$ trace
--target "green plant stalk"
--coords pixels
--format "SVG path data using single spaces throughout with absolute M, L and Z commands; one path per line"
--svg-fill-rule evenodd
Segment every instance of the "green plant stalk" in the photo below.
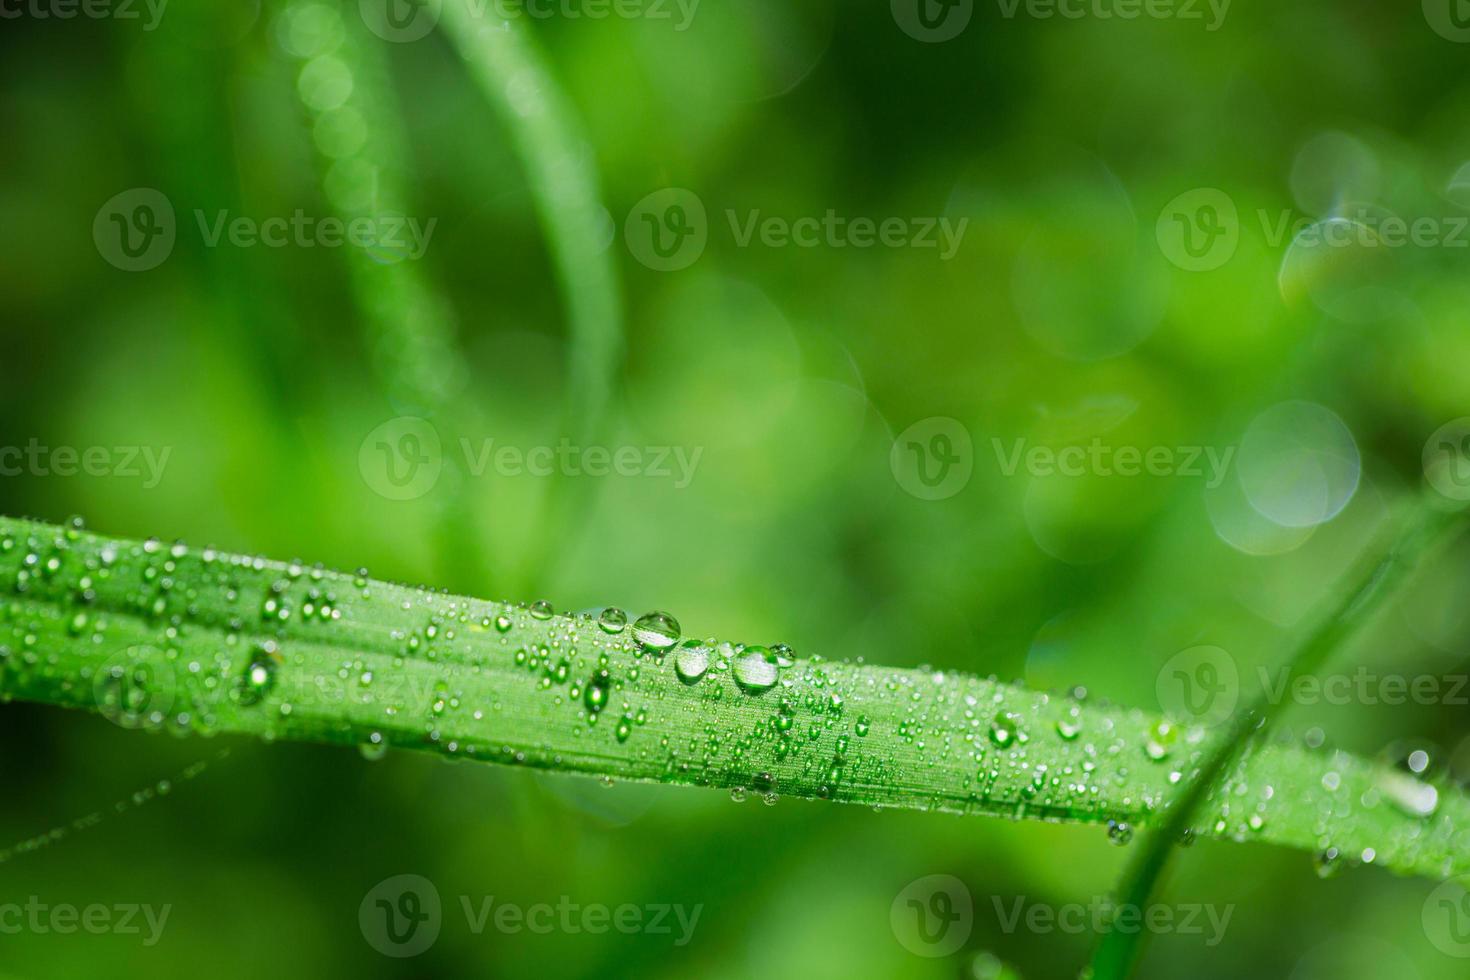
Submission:
M 318 151 L 316 156 L 323 196 L 338 215 L 348 221 L 375 218 L 385 213 L 417 214 L 409 193 L 410 145 L 379 38 L 372 37 L 359 16 L 341 16 L 337 33 L 323 32 L 315 51 L 282 57 L 293 68 L 301 111 L 316 129 L 347 116 L 360 120 L 364 136 L 355 151 L 330 157 Z M 451 444 L 469 414 L 462 394 L 469 372 L 457 340 L 452 307 L 419 260 L 377 249 L 374 255 L 355 247 L 345 251 L 356 317 L 386 398 L 397 412 L 431 418 Z M 442 496 L 434 527 L 441 570 L 462 581 L 490 582 L 492 572 L 478 550 L 455 547 L 478 522 L 462 473 Z M 321 111 L 302 92 L 305 70 L 318 57 L 339 63 L 352 81 L 351 91 L 341 105 Z M 313 0 L 299 0 L 286 6 L 281 15 L 287 22 L 322 8 Z M 446 464 L 458 468 L 455 455 L 446 453 Z
M 1214 749 L 1207 732 L 1191 729 L 1162 760 L 1145 753 L 1155 718 L 1139 711 L 1057 697 L 974 676 L 805 658 L 780 667 L 775 685 L 760 693 L 739 685 L 741 657 L 760 654 L 732 646 L 710 652 L 712 667 L 690 684 L 675 669 L 684 648 L 657 655 L 583 617 L 568 617 L 316 569 L 205 550 L 107 538 L 74 529 L 0 517 L 0 701 L 14 698 L 100 712 L 125 727 L 429 750 L 452 756 L 618 779 L 729 788 L 870 805 L 1063 821 L 1150 823 Z M 1443 787 L 1432 815 L 1415 814 L 1395 804 L 1403 777 L 1360 759 L 1286 743 L 1255 741 L 1221 794 L 1235 816 L 1216 827 L 1218 815 L 1204 810 L 1196 832 L 1319 850 L 1325 837 L 1347 853 L 1375 849 L 1378 863 L 1399 871 L 1438 877 L 1470 872 L 1470 797 Z M 1338 774 L 1335 793 L 1322 786 L 1327 772 Z
M 580 131 L 574 112 L 524 23 L 483 16 L 472 0 L 444 0 L 440 24 L 488 100 L 496 107 L 510 134 L 528 179 L 568 307 L 569 331 L 568 427 L 574 441 L 590 438 L 606 412 L 622 350 L 621 293 L 607 240 L 606 215 L 600 202 L 597 172 L 589 148 L 574 135 Z
M 1365 557 L 1307 636 L 1283 663 L 1287 685 L 1318 672 L 1382 607 L 1425 554 L 1465 524 L 1459 511 L 1443 509 L 1435 499 L 1416 503 L 1398 538 L 1385 554 L 1371 553 Z M 1145 908 L 1176 847 L 1210 797 L 1221 798 L 1217 785 L 1252 743 L 1268 730 L 1282 707 L 1262 694 L 1257 701 L 1233 716 L 1223 728 L 1214 751 L 1178 798 L 1167 806 L 1138 854 L 1125 872 L 1117 904 L 1119 908 Z M 1122 980 L 1130 975 L 1142 950 L 1142 931 L 1111 929 L 1104 932 L 1085 976 L 1091 980 Z
M 604 437 L 615 377 L 623 354 L 622 294 L 609 243 L 608 216 L 600 201 L 599 178 L 590 147 L 576 135 L 582 131 L 575 113 L 528 28 L 519 22 L 484 16 L 472 0 L 444 0 L 440 24 L 487 100 L 495 107 L 507 129 L 528 180 L 556 271 L 568 318 L 568 374 L 561 430 L 575 443 L 586 445 Z M 555 572 L 545 565 L 567 550 L 563 540 L 583 523 L 579 518 L 590 506 L 590 482 L 564 478 L 551 482 L 541 521 L 545 545 L 523 577 L 535 585 Z

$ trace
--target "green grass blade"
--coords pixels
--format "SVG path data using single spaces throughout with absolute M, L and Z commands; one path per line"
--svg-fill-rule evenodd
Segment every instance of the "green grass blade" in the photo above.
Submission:
M 576 115 L 523 22 L 479 15 L 471 0 L 445 0 L 440 23 L 486 97 L 500 112 L 527 175 L 568 308 L 570 343 L 568 425 L 572 440 L 589 440 L 601 423 L 612 395 L 612 384 L 623 349 L 621 294 L 608 241 L 607 217 L 599 199 L 597 170 L 586 147 L 577 137 Z
M 1159 759 L 1147 752 L 1155 718 L 1139 711 L 1057 697 L 978 677 L 806 658 L 775 666 L 755 649 L 702 645 L 656 654 L 635 644 L 632 629 L 607 634 L 594 621 L 254 558 L 97 536 L 75 529 L 0 518 L 0 696 L 100 711 L 127 726 L 195 733 L 391 746 L 607 778 L 730 788 L 871 805 L 1066 821 L 1149 825 L 1214 749 L 1211 734 L 1193 728 Z M 1348 854 L 1374 850 L 1377 863 L 1404 872 L 1444 877 L 1470 871 L 1470 797 L 1441 786 L 1431 813 L 1404 803 L 1423 799 L 1428 787 L 1357 758 L 1288 744 L 1254 742 L 1221 792 L 1236 814 L 1260 817 L 1248 831 L 1205 810 L 1197 831 L 1317 850 L 1325 838 Z M 702 654 L 711 665 L 697 680 L 686 676 Z
M 1368 555 L 1348 580 L 1337 601 L 1283 664 L 1288 684 L 1319 671 L 1380 608 L 1427 550 L 1442 542 L 1449 531 L 1464 527 L 1459 512 L 1444 510 L 1435 500 L 1418 503 L 1398 540 L 1382 555 Z M 1144 909 L 1166 868 L 1173 851 L 1209 800 L 1230 799 L 1217 788 L 1223 777 L 1272 724 L 1282 705 L 1263 696 L 1233 717 L 1218 735 L 1215 749 L 1176 800 L 1170 802 L 1124 876 L 1116 907 Z M 1142 931 L 1111 929 L 1104 931 L 1086 975 L 1091 980 L 1122 980 L 1130 975 L 1142 949 Z M 1392 777 L 1385 777 L 1398 793 L 1413 792 Z M 1240 785 L 1249 775 L 1238 768 L 1231 787 Z M 1231 803 L 1226 802 L 1220 818 L 1229 824 Z M 1298 784 L 1287 784 L 1294 795 L 1302 790 Z
M 527 178 L 558 277 L 568 319 L 568 379 L 560 434 L 575 444 L 591 444 L 603 437 L 624 346 L 621 290 L 609 243 L 609 217 L 600 200 L 598 172 L 572 108 L 526 24 L 485 15 L 472 0 L 446 0 L 439 23 L 487 100 L 495 107 L 508 131 Z M 553 575 L 555 558 L 568 549 L 564 541 L 591 504 L 591 482 L 564 476 L 552 482 L 541 521 L 543 545 L 522 572 L 522 578 L 535 584 Z

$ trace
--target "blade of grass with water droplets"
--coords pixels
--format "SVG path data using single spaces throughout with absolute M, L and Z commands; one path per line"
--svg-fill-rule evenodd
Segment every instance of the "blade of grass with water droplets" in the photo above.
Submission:
M 1117 908 L 1146 908 L 1178 842 L 1187 833 L 1203 829 L 1231 833 L 1229 813 L 1235 789 L 1250 786 L 1250 767 L 1242 761 L 1261 741 L 1282 705 L 1262 695 L 1215 734 L 1214 746 L 1177 798 L 1165 808 L 1143 847 L 1124 875 Z M 1317 672 L 1374 615 L 1425 553 L 1465 525 L 1461 516 L 1431 500 L 1417 504 L 1403 525 L 1405 529 L 1383 555 L 1381 548 L 1370 552 L 1347 578 L 1335 602 L 1283 664 L 1287 685 Z M 1298 801 L 1292 808 L 1277 808 L 1291 824 L 1288 842 L 1304 848 L 1316 847 L 1325 835 L 1316 819 L 1301 819 L 1336 807 L 1337 800 L 1364 798 L 1344 791 L 1337 768 L 1323 774 L 1330 782 L 1286 783 L 1280 787 Z M 1129 976 L 1141 952 L 1142 930 L 1110 929 L 1104 932 L 1085 976 L 1093 980 L 1120 980 Z M 1409 786 L 1410 811 L 1438 808 L 1440 791 L 1429 786 L 1415 794 Z M 1390 798 L 1406 789 L 1400 777 L 1367 772 L 1367 789 L 1386 784 Z M 1208 803 L 1222 799 L 1225 813 L 1208 819 L 1209 828 L 1194 827 Z M 1247 818 L 1243 829 L 1250 831 L 1267 818 L 1259 811 Z M 1361 763 L 1339 753 L 1338 768 L 1361 768 Z M 1334 844 L 1340 852 L 1364 856 L 1366 849 Z M 1439 872 L 1449 877 L 1452 865 L 1448 860 Z M 1229 781 L 1223 778 L 1233 767 L 1236 771 Z M 1376 861 L 1378 847 L 1369 845 Z M 1433 808 L 1421 802 L 1433 799 Z
M 612 778 L 716 787 L 865 804 L 1052 820 L 1146 825 L 1179 791 L 1173 773 L 1203 766 L 1211 747 L 1205 734 L 1191 729 L 1162 761 L 1147 752 L 1156 718 L 1132 709 L 1070 701 L 984 678 L 790 656 L 789 651 L 671 639 L 672 621 L 644 618 L 642 629 L 497 603 L 214 551 L 106 538 L 71 528 L 0 518 L 0 699 L 16 698 L 102 712 L 128 727 L 431 750 L 451 756 Z M 1373 789 L 1384 772 L 1366 761 L 1294 746 L 1257 744 L 1242 762 L 1245 784 L 1293 787 L 1275 798 L 1258 840 L 1307 848 L 1325 830 L 1346 849 L 1374 847 L 1381 865 L 1433 877 L 1470 872 L 1470 797 L 1446 791 L 1430 815 L 1411 815 L 1389 805 L 1323 813 L 1318 788 L 1329 772 L 1355 800 Z

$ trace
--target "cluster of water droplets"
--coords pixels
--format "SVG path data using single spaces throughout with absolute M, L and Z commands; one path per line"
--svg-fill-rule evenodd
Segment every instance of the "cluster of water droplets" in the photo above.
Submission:
M 380 758 L 390 746 L 429 746 L 444 754 L 632 778 L 724 786 L 737 798 L 793 793 L 867 803 L 1105 823 L 1110 841 L 1126 843 L 1194 778 L 1212 746 L 1207 731 L 1092 701 L 1083 689 L 1058 697 L 983 678 L 926 669 L 891 669 L 798 656 L 789 648 L 685 637 L 675 616 L 656 610 L 632 619 L 618 607 L 568 617 L 543 600 L 524 606 L 485 602 L 308 567 L 154 542 L 116 543 L 86 535 L 79 522 L 63 529 L 9 522 L 0 533 L 0 701 L 12 695 L 91 707 L 128 726 L 207 734 L 222 730 L 355 742 L 367 758 Z M 1253 748 L 1210 796 L 1189 836 L 1272 837 L 1317 850 L 1323 870 L 1385 854 L 1470 848 L 1465 832 L 1447 824 L 1430 751 L 1417 748 L 1376 769 L 1345 756 L 1326 757 L 1319 732 L 1303 741 Z M 1281 812 L 1277 781 L 1256 778 L 1257 772 L 1312 772 L 1319 786 L 1291 785 L 1292 813 Z M 1367 846 L 1351 832 L 1364 818 L 1386 829 Z

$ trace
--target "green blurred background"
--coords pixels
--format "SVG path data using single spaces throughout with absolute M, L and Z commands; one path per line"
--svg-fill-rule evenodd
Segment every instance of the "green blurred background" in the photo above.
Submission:
M 393 44 L 364 29 L 372 4 L 174 3 L 159 17 L 41 17 L 30 0 L 0 26 L 1 445 L 168 451 L 162 477 L 46 473 L 30 464 L 0 480 L 0 511 L 57 521 L 81 513 L 94 529 L 309 560 L 488 597 L 674 611 L 690 634 L 790 643 L 801 653 L 976 672 L 1158 709 L 1157 672 L 1181 649 L 1222 646 L 1248 677 L 1276 656 L 1395 501 L 1420 490 L 1425 440 L 1468 409 L 1470 73 L 1448 4 L 1236 3 L 1220 23 L 1176 17 L 1038 17 L 979 2 L 949 40 L 914 37 L 911 8 L 800 0 L 709 1 L 654 17 L 519 16 L 574 111 L 579 159 L 599 172 L 605 214 L 587 248 L 618 273 L 625 334 L 605 412 L 570 419 L 568 305 L 508 116 L 498 111 L 442 32 Z M 1104 895 L 1128 855 L 1097 829 L 893 813 L 785 800 L 772 808 L 703 791 L 578 781 L 402 753 L 371 761 L 341 750 L 124 733 L 103 719 L 12 703 L 0 709 L 0 849 L 98 811 L 96 825 L 0 865 L 0 902 L 171 904 L 161 942 L 120 935 L 0 934 L 0 976 L 994 976 L 993 955 L 1028 977 L 1073 976 L 1092 937 L 1005 929 L 993 899 L 1056 906 Z M 1420 916 L 1431 885 L 1367 867 L 1319 881 L 1307 855 L 1212 842 L 1183 852 L 1161 901 L 1234 906 L 1223 946 L 1182 934 L 1153 938 L 1142 976 L 1462 977 L 1466 968 L 1427 939 Z M 1464 550 L 1427 574 L 1351 653 L 1380 672 L 1454 678 L 1467 670 Z M 1464 705 L 1360 703 L 1293 707 L 1285 725 L 1394 762 L 1424 745 L 1439 780 L 1470 780 Z M 437 223 L 421 259 L 390 249 L 206 246 L 193 215 L 325 216 L 391 208 Z M 703 905 L 691 943 L 660 935 L 471 932 L 458 900 Z M 589 427 L 594 445 L 699 452 L 694 478 L 469 472 L 457 446 L 554 447 Z M 827 215 L 967 222 L 957 250 L 742 244 L 732 221 Z M 1015 445 L 1054 447 L 1102 444 L 1233 451 L 1227 476 L 1049 475 L 1003 465 Z M 429 877 L 446 903 L 440 939 L 416 960 L 384 958 L 363 939 L 357 906 L 378 881 L 405 872 Z M 956 954 L 917 956 L 890 926 L 891 905 L 912 880 L 957 875 L 974 898 L 974 927 Z M 156 269 L 120 270 L 93 225 L 115 194 L 155 188 L 177 212 L 177 243 Z M 403 416 L 427 416 L 443 441 L 444 473 L 409 501 L 385 497 L 369 434 Z M 639 259 L 639 202 L 668 187 L 688 189 L 705 209 L 706 248 L 683 268 L 660 272 Z M 1234 252 L 1194 270 L 1169 235 L 1181 196 L 1203 187 L 1223 193 Z M 935 418 L 955 420 L 970 478 L 930 500 L 901 432 Z M 1355 221 L 1350 243 L 1323 249 L 1278 227 Z M 1430 221 L 1431 244 L 1384 245 L 1391 217 Z M 422 359 L 382 338 L 398 330 L 423 343 Z

